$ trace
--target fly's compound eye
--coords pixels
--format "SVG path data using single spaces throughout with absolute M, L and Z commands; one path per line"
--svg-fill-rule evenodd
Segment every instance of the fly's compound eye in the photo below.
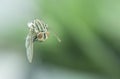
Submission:
M 49 34 L 49 32 L 41 32 L 37 34 L 37 37 L 38 41 L 44 41 L 48 38 Z
M 41 32 L 37 34 L 37 37 L 38 41 L 44 41 L 43 37 L 44 39 L 44 36 L 42 32 Z

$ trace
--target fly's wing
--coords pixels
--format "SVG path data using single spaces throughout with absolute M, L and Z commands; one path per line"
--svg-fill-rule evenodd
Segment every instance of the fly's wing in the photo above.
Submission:
M 30 31 L 26 38 L 26 44 L 25 42 L 27 56 L 29 62 L 31 63 L 32 62 L 33 54 L 33 36 L 31 31 Z

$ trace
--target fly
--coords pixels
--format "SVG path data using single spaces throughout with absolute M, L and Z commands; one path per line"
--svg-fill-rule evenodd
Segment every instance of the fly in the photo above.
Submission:
M 32 22 L 28 23 L 29 32 L 26 38 L 25 46 L 26 48 L 27 57 L 29 62 L 31 63 L 33 58 L 33 44 L 35 41 L 39 41 L 42 42 L 46 40 L 47 38 L 48 40 L 49 33 L 48 29 L 48 25 L 46 24 L 42 21 L 38 19 L 33 20 Z M 55 35 L 59 42 L 61 41 L 57 35 L 55 33 Z

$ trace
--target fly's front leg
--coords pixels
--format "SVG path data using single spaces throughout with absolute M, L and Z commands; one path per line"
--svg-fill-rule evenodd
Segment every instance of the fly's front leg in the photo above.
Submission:
M 34 36 L 33 38 L 33 42 L 37 41 L 37 36 Z

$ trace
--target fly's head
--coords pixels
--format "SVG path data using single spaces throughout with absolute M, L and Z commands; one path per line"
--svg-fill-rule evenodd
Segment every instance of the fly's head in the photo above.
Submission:
M 37 40 L 41 42 L 46 40 L 47 38 L 48 40 L 49 34 L 48 30 L 47 32 L 39 32 L 37 35 Z

